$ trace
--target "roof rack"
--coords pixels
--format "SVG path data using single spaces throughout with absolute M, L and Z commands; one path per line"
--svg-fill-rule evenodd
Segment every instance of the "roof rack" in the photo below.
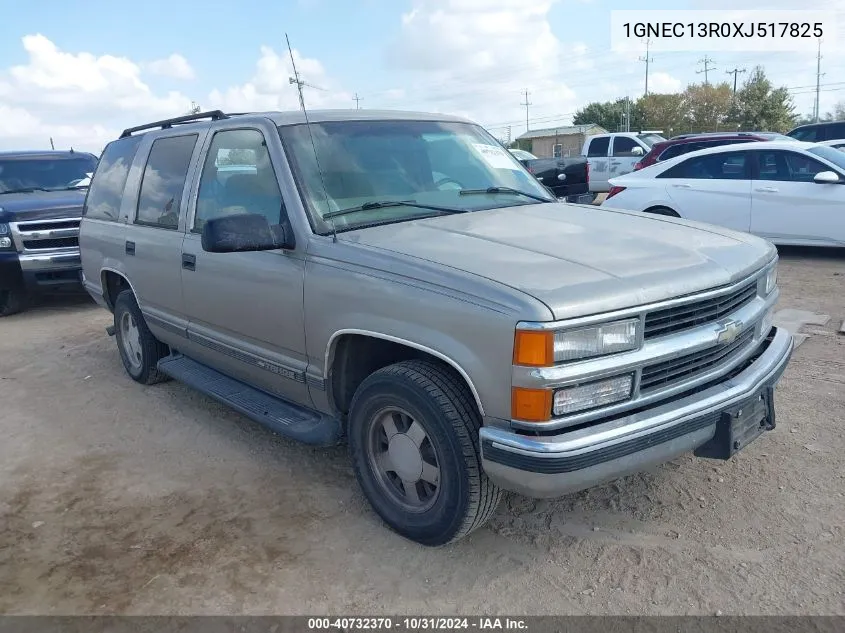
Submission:
M 163 120 L 125 129 L 119 138 L 125 138 L 131 136 L 133 133 L 157 128 L 162 129 L 169 129 L 175 124 L 180 124 L 192 122 L 204 119 L 209 119 L 213 121 L 221 120 L 229 118 L 230 116 L 220 110 L 212 110 L 214 111 L 201 112 Z

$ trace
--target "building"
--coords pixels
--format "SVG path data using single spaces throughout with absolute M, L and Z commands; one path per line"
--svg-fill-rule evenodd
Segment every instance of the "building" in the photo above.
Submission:
M 596 124 L 584 124 L 586 125 L 565 126 L 536 130 L 531 130 L 523 134 L 516 139 L 516 146 L 541 158 L 577 156 L 581 153 L 586 137 L 590 135 L 607 133 L 608 131 Z

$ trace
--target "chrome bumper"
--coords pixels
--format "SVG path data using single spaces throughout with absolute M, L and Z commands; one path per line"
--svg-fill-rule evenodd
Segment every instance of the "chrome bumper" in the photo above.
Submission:
M 590 487 L 669 460 L 705 444 L 714 436 L 717 422 L 724 410 L 742 402 L 779 380 L 792 354 L 793 338 L 786 330 L 773 328 L 773 335 L 767 348 L 742 373 L 696 393 L 621 418 L 553 436 L 530 436 L 495 427 L 483 427 L 479 433 L 483 466 L 490 479 L 502 487 L 532 497 L 553 497 Z

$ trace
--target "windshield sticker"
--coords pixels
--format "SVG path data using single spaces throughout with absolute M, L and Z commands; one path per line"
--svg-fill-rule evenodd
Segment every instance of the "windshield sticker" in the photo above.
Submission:
M 517 171 L 521 169 L 520 165 L 506 153 L 504 149 L 494 146 L 484 144 L 474 143 L 473 148 L 489 166 L 498 169 L 507 169 Z

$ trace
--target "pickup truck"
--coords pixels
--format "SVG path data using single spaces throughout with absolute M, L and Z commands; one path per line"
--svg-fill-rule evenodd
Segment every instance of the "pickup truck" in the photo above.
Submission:
M 82 291 L 79 278 L 81 267 L 78 244 L 78 232 L 86 190 L 82 183 L 87 176 L 95 171 L 97 159 L 93 154 L 71 151 L 0 151 L 0 318 L 22 311 L 35 294 L 69 290 Z
M 589 190 L 589 165 L 586 157 L 560 158 L 539 158 L 524 150 L 511 148 L 510 152 L 543 184 L 550 189 L 557 198 L 570 202 L 591 203 L 593 198 Z
M 114 316 L 109 328 L 128 376 L 144 385 L 177 378 L 282 435 L 318 446 L 347 442 L 356 479 L 375 512 L 395 531 L 423 545 L 440 545 L 460 538 L 486 523 L 506 489 L 537 498 L 561 496 L 694 451 L 699 456 L 726 460 L 776 425 L 773 390 L 792 354 L 792 335 L 772 323 L 777 298 L 777 252 L 771 243 L 748 234 L 673 218 L 558 202 L 496 139 L 472 121 L 441 114 L 356 110 L 251 114 L 200 113 L 130 128 L 105 148 L 87 196 L 80 232 L 83 282 L 90 295 Z
M 610 192 L 609 179 L 634 171 L 634 166 L 643 156 L 649 152 L 654 143 L 667 140 L 662 136 L 655 133 L 619 133 L 594 134 L 585 139 L 582 155 L 586 156 L 590 166 L 589 190 L 594 194 Z

